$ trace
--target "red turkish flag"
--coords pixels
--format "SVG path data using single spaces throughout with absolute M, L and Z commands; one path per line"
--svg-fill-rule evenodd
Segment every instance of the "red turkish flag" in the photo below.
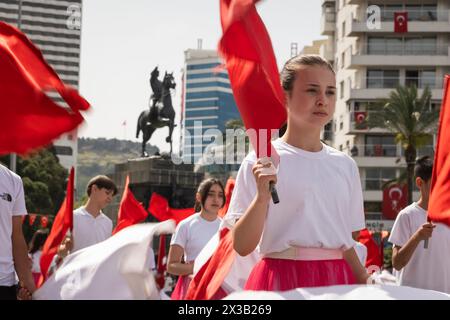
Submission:
M 80 111 L 89 109 L 89 103 L 80 96 L 76 90 L 64 84 L 55 72 L 45 61 L 41 53 L 21 31 L 3 22 L 0 22 L 0 125 L 2 132 L 0 136 L 0 154 L 13 153 L 24 154 L 31 150 L 48 144 L 63 133 L 72 131 L 84 121 Z M 63 107 L 54 102 L 49 96 L 49 94 L 60 96 L 66 101 L 68 107 Z
M 445 91 L 440 113 L 439 128 L 438 133 L 436 150 L 434 160 L 430 197 L 428 209 L 428 218 L 434 222 L 439 222 L 450 226 L 450 143 L 449 145 L 450 137 L 450 77 L 448 74 L 445 78 Z
M 381 267 L 383 262 L 383 258 L 381 254 L 382 250 L 377 244 L 372 237 L 371 233 L 366 229 L 364 229 L 360 231 L 360 233 L 358 239 L 359 242 L 366 246 L 367 250 L 367 256 L 366 263 L 365 267 L 376 266 Z
M 164 274 L 166 270 L 166 263 L 165 259 L 166 255 L 166 237 L 163 233 L 160 237 L 159 248 L 158 253 L 157 270 L 156 281 L 158 285 L 160 288 L 164 288 L 165 280 Z
M 177 224 L 188 217 L 195 213 L 195 209 L 193 208 L 178 209 L 170 208 L 169 205 L 168 200 L 164 197 L 153 191 L 149 204 L 148 211 L 160 222 L 171 219 L 175 220 L 176 224 Z
M 225 228 L 220 231 L 220 239 L 218 247 L 210 258 L 197 273 L 191 282 L 185 297 L 186 300 L 210 300 L 219 290 L 223 282 L 231 269 L 236 253 L 233 247 L 232 234 L 229 229 Z
M 29 225 L 32 226 L 33 226 L 37 216 L 36 214 L 29 214 Z
M 40 220 L 41 226 L 42 228 L 46 228 L 48 224 L 48 217 L 46 216 L 41 216 Z
M 223 34 L 219 44 L 219 52 L 224 58 L 235 100 L 246 129 L 256 129 L 257 137 L 250 136 L 250 140 L 259 157 L 269 156 L 273 153 L 277 155 L 270 143 L 272 129 L 280 129 L 287 120 L 287 115 L 284 100 L 284 94 L 280 84 L 280 80 L 275 56 L 269 35 L 255 8 L 256 0 L 220 0 L 220 9 Z
M 112 233 L 112 235 L 129 226 L 136 224 L 145 220 L 148 214 L 144 207 L 137 201 L 129 187 L 129 175 L 126 178 L 124 190 L 120 204 L 119 208 L 118 217 L 118 221 L 116 226 Z
M 367 112 L 363 111 L 357 111 L 359 112 L 354 112 L 354 120 L 356 124 L 356 128 L 359 129 L 367 129 L 367 125 L 366 120 L 367 116 Z
M 383 199 L 382 210 L 383 216 L 387 219 L 395 219 L 400 211 L 407 205 L 407 186 L 406 184 L 402 186 L 397 185 L 393 185 L 384 189 L 383 192 Z
M 394 32 L 399 33 L 404 33 L 408 32 L 408 13 L 406 12 L 395 12 L 394 15 Z
M 366 119 L 367 113 L 364 111 L 357 111 L 359 112 L 354 112 L 354 114 L 355 122 L 359 124 L 363 123 Z
M 41 275 L 38 286 L 40 287 L 46 279 L 48 274 L 48 270 L 59 246 L 65 238 L 67 231 L 73 229 L 73 220 L 74 176 L 74 168 L 71 169 L 67 186 L 66 197 L 61 206 L 55 218 L 52 228 L 43 248 L 40 261 Z

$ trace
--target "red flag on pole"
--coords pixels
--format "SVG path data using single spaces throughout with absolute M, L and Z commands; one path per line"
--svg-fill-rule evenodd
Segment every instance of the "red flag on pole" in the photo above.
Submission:
M 164 274 L 166 269 L 166 259 L 165 261 L 166 253 L 166 236 L 163 234 L 161 234 L 160 237 L 157 266 L 157 272 L 156 281 L 158 285 L 160 288 L 164 288 L 165 280 Z
M 368 229 L 363 229 L 362 231 L 361 229 L 358 239 L 358 241 L 367 247 L 367 255 L 366 266 L 364 267 L 376 266 L 381 267 L 383 259 L 382 258 L 381 253 L 383 249 L 378 246 L 377 244 L 372 237 L 372 236 Z
M 73 230 L 73 209 L 74 175 L 74 168 L 72 167 L 70 171 L 65 200 L 63 202 L 56 216 L 50 233 L 44 245 L 42 252 L 40 261 L 41 273 L 41 277 L 38 286 L 40 287 L 47 278 L 49 268 L 59 246 L 64 239 L 68 230 Z
M 55 72 L 45 61 L 41 53 L 21 31 L 3 22 L 0 22 L 0 115 L 0 126 L 2 130 L 0 137 L 0 154 L 11 153 L 13 152 L 23 154 L 31 150 L 49 143 L 63 133 L 71 131 L 84 121 L 80 111 L 89 109 L 89 103 L 81 97 L 76 90 L 65 85 L 59 78 Z M 47 94 L 61 96 L 66 102 L 68 107 L 63 107 L 55 103 Z
M 256 130 L 257 137 L 250 136 L 250 140 L 259 157 L 270 156 L 274 150 L 270 148 L 271 130 L 278 130 L 286 123 L 287 115 L 284 103 L 284 94 L 280 84 L 280 80 L 275 56 L 269 35 L 255 8 L 256 0 L 220 0 L 221 19 L 223 34 L 219 44 L 219 51 L 225 60 L 234 97 L 245 127 Z
M 113 235 L 123 229 L 127 227 L 143 221 L 148 215 L 148 214 L 144 207 L 137 201 L 129 187 L 129 175 L 126 178 L 124 190 L 120 204 L 119 208 L 118 217 L 118 221 L 116 226 L 112 233 Z
M 408 32 L 408 13 L 406 12 L 395 12 L 394 15 L 394 32 L 399 33 L 404 33 Z
M 215 252 L 197 273 L 191 282 L 185 297 L 186 300 L 210 300 L 220 289 L 233 264 L 236 253 L 233 248 L 232 234 L 229 229 L 225 228 L 220 231 L 220 239 L 219 244 Z
M 398 185 L 394 185 L 387 187 L 383 190 L 383 197 L 382 210 L 383 216 L 387 219 L 394 220 L 397 216 L 400 211 L 407 205 L 407 195 L 408 193 L 406 184 L 402 185 L 403 186 Z
M 190 216 L 195 213 L 195 208 L 178 209 L 170 208 L 169 205 L 168 200 L 164 197 L 153 191 L 149 204 L 148 211 L 160 222 L 171 219 L 175 220 L 176 224 Z
M 223 34 L 219 44 L 219 51 L 225 60 L 233 93 L 241 116 L 246 128 L 256 130 L 256 136 L 248 136 L 259 158 L 271 155 L 277 163 L 278 155 L 270 143 L 272 130 L 278 130 L 287 122 L 287 115 L 284 100 L 284 94 L 280 84 L 280 80 L 275 56 L 269 35 L 255 8 L 255 3 L 259 0 L 220 0 L 220 9 Z M 186 299 L 210 299 L 218 291 L 233 263 L 235 255 L 232 243 L 232 236 L 228 229 L 222 229 L 218 248 L 210 259 L 195 276 L 189 287 Z
M 434 160 L 429 204 L 428 209 L 428 216 L 431 221 L 443 223 L 450 227 L 450 143 L 449 145 L 450 137 L 450 77 L 448 74 L 445 78 L 445 92 L 441 108 L 438 133 L 436 150 Z

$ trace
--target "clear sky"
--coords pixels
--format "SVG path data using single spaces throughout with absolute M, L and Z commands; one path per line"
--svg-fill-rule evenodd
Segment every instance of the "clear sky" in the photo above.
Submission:
M 176 122 L 179 123 L 181 87 L 181 71 L 184 61 L 184 51 L 189 48 L 197 48 L 197 39 L 203 39 L 203 49 L 215 49 L 221 34 L 219 18 L 219 0 L 83 0 L 82 22 L 80 92 L 92 104 L 92 109 L 86 116 L 86 121 L 78 135 L 82 137 L 100 137 L 124 139 L 138 141 L 135 137 L 137 119 L 141 111 L 148 108 L 148 102 L 151 92 L 149 81 L 150 71 L 158 64 L 162 76 L 165 70 L 174 73 L 177 88 L 172 97 L 174 106 L 177 113 Z M 257 8 L 270 34 L 279 66 L 290 57 L 290 44 L 294 42 L 298 43 L 299 51 L 314 40 L 321 39 L 320 32 L 321 0 L 265 0 L 258 3 Z M 149 143 L 159 146 L 162 151 L 168 151 L 168 146 L 164 140 L 168 133 L 168 128 L 163 128 L 156 131 Z M 175 130 L 173 135 L 174 151 L 178 151 L 179 139 L 179 130 Z M 126 120 L 126 126 L 122 125 Z

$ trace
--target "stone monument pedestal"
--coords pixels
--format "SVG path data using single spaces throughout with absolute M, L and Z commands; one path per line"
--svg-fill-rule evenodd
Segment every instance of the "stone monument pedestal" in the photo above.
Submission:
M 128 174 L 130 178 L 130 187 L 136 199 L 144 204 L 147 209 L 150 199 L 153 192 L 157 192 L 169 200 L 169 205 L 174 208 L 186 208 L 193 207 L 195 202 L 195 195 L 198 186 L 204 178 L 204 173 L 198 173 L 194 172 L 194 165 L 190 164 L 185 164 L 175 165 L 170 158 L 168 159 L 158 156 L 154 156 L 147 158 L 143 158 L 131 159 L 126 162 L 115 165 L 114 172 L 108 176 L 116 183 L 118 189 L 118 193 L 111 204 L 103 212 L 112 219 L 115 226 L 118 212 L 126 177 Z M 150 214 L 148 221 L 157 221 Z

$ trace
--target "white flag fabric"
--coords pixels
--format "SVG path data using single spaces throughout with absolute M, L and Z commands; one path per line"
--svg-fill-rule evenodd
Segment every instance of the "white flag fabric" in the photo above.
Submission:
M 246 282 L 253 268 L 260 259 L 259 253 L 255 250 L 250 254 L 244 257 L 243 257 L 236 253 L 233 263 L 222 285 L 222 289 L 229 293 L 243 290 Z M 194 262 L 194 277 L 196 274 L 215 252 L 219 244 L 220 239 L 220 229 L 210 240 L 202 250 Z
M 140 224 L 127 227 L 108 239 L 95 245 L 85 248 L 67 256 L 61 265 L 33 295 L 33 299 L 40 300 L 99 300 L 132 299 L 161 299 L 160 293 L 157 288 L 151 266 L 150 248 L 154 235 L 174 233 L 175 227 L 175 222 L 170 220 L 158 224 L 150 223 Z
M 382 285 L 341 285 L 334 286 L 311 288 L 299 288 L 294 290 L 283 292 L 255 291 L 243 291 L 230 294 L 223 300 L 450 300 L 450 295 L 442 292 L 434 291 L 402 286 Z
M 217 248 L 219 243 L 220 237 L 220 232 L 217 232 L 208 242 L 203 248 L 200 252 L 196 259 L 194 261 L 193 271 L 193 275 L 194 277 L 197 273 L 202 267 L 210 258 Z

